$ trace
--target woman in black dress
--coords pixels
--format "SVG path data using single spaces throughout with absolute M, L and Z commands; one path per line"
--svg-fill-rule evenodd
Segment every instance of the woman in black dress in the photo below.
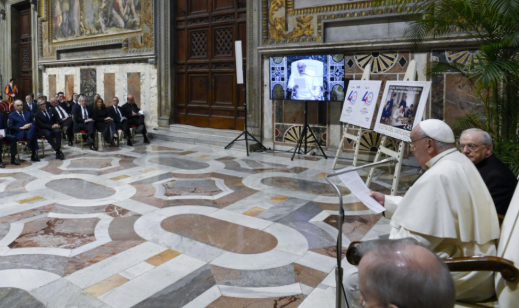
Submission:
M 103 137 L 107 143 L 111 144 L 112 146 L 116 146 L 115 141 L 118 137 L 113 119 L 109 117 L 108 112 L 104 104 L 103 99 L 99 98 L 94 104 L 93 113 L 93 118 L 95 121 L 95 126 L 97 131 L 101 132 Z

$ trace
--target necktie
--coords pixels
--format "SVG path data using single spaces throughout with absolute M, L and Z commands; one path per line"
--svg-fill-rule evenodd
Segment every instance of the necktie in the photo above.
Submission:
M 50 118 L 48 113 L 46 112 L 45 111 L 45 116 L 50 120 L 52 119 Z
M 25 119 L 23 113 L 19 112 L 20 115 L 23 119 L 25 124 Z
M 114 106 L 114 107 L 118 114 L 120 118 L 120 120 L 123 118 L 121 113 L 120 112 L 118 107 L 116 106 Z
M 83 112 L 84 120 L 88 119 L 88 115 L 86 109 L 83 107 L 82 106 Z
M 30 102 L 28 105 L 30 110 L 32 111 L 32 105 Z
M 65 118 L 64 117 L 60 106 L 57 106 L 56 110 L 57 110 L 59 114 L 61 119 Z

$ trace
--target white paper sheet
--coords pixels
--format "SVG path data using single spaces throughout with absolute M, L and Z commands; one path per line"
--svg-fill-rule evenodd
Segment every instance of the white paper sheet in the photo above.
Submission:
M 0 134 L 1 136 L 5 136 L 5 130 L 4 129 L 0 129 Z
M 376 214 L 382 213 L 386 209 L 378 203 L 375 199 L 369 196 L 370 190 L 363 181 L 357 172 L 354 171 L 340 175 L 339 174 L 339 178 L 354 195 L 365 205 L 373 212 Z M 348 169 L 344 169 L 340 171 L 344 171 Z

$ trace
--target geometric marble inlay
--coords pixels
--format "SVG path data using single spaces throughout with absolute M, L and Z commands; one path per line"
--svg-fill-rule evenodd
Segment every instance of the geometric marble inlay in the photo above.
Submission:
M 98 218 L 73 219 L 53 218 L 47 217 L 25 223 L 23 231 L 18 238 L 9 245 L 10 248 L 44 247 L 49 248 L 54 248 L 73 249 L 95 241 L 94 231 L 97 223 L 101 220 Z
M 269 177 L 261 180 L 262 184 L 276 188 L 278 188 L 295 191 L 306 191 L 304 192 L 320 195 L 336 195 L 336 192 L 332 186 L 328 184 L 322 183 L 299 179 L 284 177 Z M 339 187 L 340 191 L 344 194 L 349 194 L 349 190 L 344 187 Z
M 74 198 L 90 200 L 91 199 L 100 199 L 109 197 L 115 194 L 116 192 L 114 189 L 107 187 L 94 183 L 81 179 L 61 179 L 50 181 L 44 185 L 49 188 L 67 195 Z
M 256 254 L 269 251 L 276 247 L 278 242 L 274 236 L 266 232 L 203 215 L 195 214 L 182 214 L 167 218 L 161 223 L 161 227 L 165 230 L 194 240 L 200 242 L 231 252 L 242 254 Z
M 112 161 L 113 160 L 108 158 L 106 159 L 95 159 L 81 158 L 83 159 L 79 159 L 71 160 L 69 167 L 70 168 L 89 168 L 100 169 L 105 168 L 111 166 Z
M 206 163 L 192 161 L 190 160 L 183 159 L 171 157 L 155 157 L 148 160 L 151 163 L 163 165 L 187 170 L 195 170 L 208 168 L 210 165 Z
M 165 196 L 182 196 L 191 195 L 210 196 L 214 196 L 222 192 L 222 190 L 216 186 L 215 181 L 210 179 L 198 179 L 194 180 L 190 180 L 178 181 L 174 180 L 163 184 L 165 188 Z

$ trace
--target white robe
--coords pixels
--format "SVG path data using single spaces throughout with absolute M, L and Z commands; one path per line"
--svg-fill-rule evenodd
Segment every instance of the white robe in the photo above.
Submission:
M 296 99 L 307 99 L 311 100 L 314 99 L 314 92 L 316 86 L 315 83 L 315 79 L 312 73 L 307 70 L 301 75 L 298 71 L 291 74 L 288 83 L 288 88 L 293 90 L 293 88 L 297 83 L 296 79 L 301 79 L 305 83 L 306 87 L 299 87 L 296 91 Z
M 469 159 L 455 149 L 442 152 L 426 163 L 429 168 L 407 192 L 404 197 L 386 196 L 385 201 L 385 216 L 391 219 L 392 229 L 390 235 L 391 239 L 411 237 L 417 240 L 430 249 L 441 258 L 475 256 L 496 256 L 496 240 L 499 236 L 499 222 L 492 198 L 478 171 Z M 456 299 L 474 301 L 482 300 L 494 296 L 493 272 L 479 272 L 453 272 L 456 288 Z

